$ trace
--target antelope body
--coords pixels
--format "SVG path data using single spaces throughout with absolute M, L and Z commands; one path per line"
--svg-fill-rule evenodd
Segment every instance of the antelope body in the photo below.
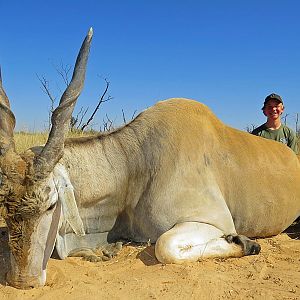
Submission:
M 51 131 L 46 146 L 31 149 L 20 155 L 15 152 L 13 139 L 14 117 L 9 107 L 9 102 L 1 83 L 0 88 L 0 168 L 0 199 L 1 211 L 7 223 L 9 234 L 11 265 L 8 281 L 11 285 L 21 288 L 34 287 L 44 285 L 46 278 L 46 266 L 55 244 L 59 257 L 64 258 L 82 248 L 93 248 L 123 239 L 128 239 L 138 242 L 156 242 L 155 253 L 158 260 L 163 263 L 180 263 L 210 257 L 236 257 L 259 253 L 260 245 L 246 237 L 265 237 L 278 234 L 290 225 L 300 214 L 300 164 L 295 153 L 284 145 L 224 126 L 205 105 L 189 99 L 172 99 L 160 102 L 143 112 L 127 125 L 112 132 L 94 137 L 64 140 L 64 129 L 70 120 L 72 112 L 83 85 L 85 70 L 92 34 L 90 29 L 79 53 L 71 83 L 63 95 L 59 106 L 53 114 Z

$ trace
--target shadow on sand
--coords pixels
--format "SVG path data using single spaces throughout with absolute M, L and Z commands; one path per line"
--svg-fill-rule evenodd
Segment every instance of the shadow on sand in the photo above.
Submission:
M 139 253 L 138 252 L 137 258 L 141 260 L 146 266 L 150 266 L 154 265 L 159 264 L 159 261 L 156 259 L 154 249 L 154 245 L 153 245 L 146 247 L 144 250 Z
M 294 222 L 293 223 L 293 224 L 288 227 L 284 232 L 285 233 L 291 238 L 293 239 L 300 240 L 300 218 L 299 218 Z

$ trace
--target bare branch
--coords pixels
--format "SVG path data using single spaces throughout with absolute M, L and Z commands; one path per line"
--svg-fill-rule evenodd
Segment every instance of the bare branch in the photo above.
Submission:
M 105 77 L 106 86 L 104 91 L 98 102 L 98 103 L 93 112 L 88 120 L 81 128 L 82 131 L 88 126 L 93 119 L 101 104 L 108 101 L 112 99 L 111 95 L 110 97 L 109 95 L 106 99 L 105 96 L 108 90 L 110 83 Z
M 246 128 L 245 128 L 247 132 L 252 133 L 252 132 L 257 126 L 254 124 L 250 124 L 252 125 L 247 125 Z
M 56 96 L 55 98 L 50 91 L 49 82 L 44 76 L 40 77 L 37 73 L 36 75 L 41 84 L 41 90 L 47 95 L 50 100 L 50 107 L 48 115 L 48 128 L 50 131 L 51 125 L 51 116 L 54 110 L 54 105 L 56 100 Z
M 109 88 L 110 82 L 105 78 L 106 85 L 105 89 L 103 93 L 99 99 L 97 104 L 94 110 L 85 124 L 83 121 L 87 114 L 89 108 L 83 109 L 83 106 L 76 116 L 72 116 L 70 122 L 70 130 L 74 130 L 74 128 L 78 129 L 83 131 L 87 126 L 89 126 L 93 119 L 101 104 L 110 100 L 114 98 L 106 95 Z M 47 95 L 51 102 L 51 108 L 50 106 L 48 125 L 49 123 L 49 130 L 51 127 L 51 115 L 54 110 L 54 104 L 56 100 L 52 95 L 50 91 L 49 85 L 49 81 L 44 77 L 45 76 L 41 77 L 37 76 L 42 86 L 43 92 Z M 71 70 L 71 66 L 67 64 L 66 65 L 61 62 L 59 67 L 53 63 L 53 67 L 63 80 L 64 84 L 68 87 L 70 81 L 69 79 Z M 111 125 L 107 125 L 106 128 L 111 127 Z M 123 112 L 123 117 L 125 121 L 125 116 Z
M 126 120 L 124 110 L 122 108 L 122 112 L 123 120 L 124 124 L 126 124 Z
M 82 113 L 83 107 L 81 107 L 79 112 L 77 113 L 76 117 L 72 116 L 70 126 L 71 126 L 71 130 L 73 130 L 76 125 L 77 124 L 78 124 L 79 115 Z
M 103 131 L 110 131 L 112 129 L 113 121 L 111 120 L 110 119 L 106 113 L 106 119 L 108 120 L 104 120 L 103 118 Z
M 297 135 L 299 131 L 299 125 L 298 127 L 299 121 L 299 113 L 296 113 L 295 120 L 295 127 Z
M 78 130 L 81 125 L 83 121 L 83 119 L 85 116 L 89 108 L 88 106 L 83 112 L 82 110 L 80 121 L 78 123 L 77 128 Z
M 288 118 L 289 114 L 284 114 L 286 115 L 282 116 L 283 121 L 284 119 L 284 124 L 287 125 L 287 116 Z
M 77 123 L 78 124 L 79 115 L 82 113 L 83 109 L 83 107 L 81 107 L 79 112 L 77 113 L 76 117 L 72 116 L 71 118 L 70 125 L 71 132 L 75 127 Z
M 54 67 L 56 71 L 61 77 L 66 86 L 68 86 L 70 82 L 69 77 L 70 79 L 70 74 L 72 70 L 72 66 L 68 65 L 69 64 L 64 65 L 63 62 L 61 62 L 59 67 L 58 67 L 54 65 Z
M 55 100 L 56 102 L 56 97 L 53 97 L 50 91 L 49 84 L 49 82 L 44 76 L 40 77 L 39 76 L 37 73 L 36 75 L 42 86 L 41 88 L 44 93 L 48 96 L 51 101 L 51 104 L 54 104 Z M 53 107 L 52 105 L 52 109 L 51 112 L 53 111 Z
M 135 110 L 132 115 L 131 119 L 133 120 L 136 114 L 137 110 Z

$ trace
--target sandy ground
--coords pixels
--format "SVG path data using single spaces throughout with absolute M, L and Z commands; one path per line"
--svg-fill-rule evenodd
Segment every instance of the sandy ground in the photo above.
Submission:
M 0 262 L 0 299 L 42 299 L 46 300 L 63 299 L 178 299 L 300 299 L 300 223 L 290 228 L 288 232 L 272 238 L 258 240 L 262 247 L 262 251 L 259 255 L 240 258 L 207 260 L 195 263 L 190 263 L 183 265 L 162 265 L 155 259 L 153 247 L 126 245 L 118 256 L 107 262 L 93 263 L 85 261 L 79 258 L 69 258 L 63 261 L 54 259 L 50 259 L 48 266 L 46 287 L 28 290 L 19 290 L 5 285 L 5 274 L 8 268 L 7 251 L 7 237 L 6 228 L 1 228 L 0 235 L 1 239 Z

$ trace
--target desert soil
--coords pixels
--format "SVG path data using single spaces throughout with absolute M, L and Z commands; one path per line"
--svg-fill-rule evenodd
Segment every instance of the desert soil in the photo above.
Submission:
M 153 246 L 140 246 L 126 245 L 117 256 L 108 262 L 93 263 L 85 261 L 79 258 L 68 258 L 62 261 L 51 258 L 48 265 L 46 286 L 40 288 L 25 290 L 18 290 L 5 284 L 5 274 L 8 269 L 8 253 L 6 228 L 1 228 L 0 235 L 1 239 L 0 262 L 0 299 L 37 299 L 41 300 L 94 299 L 300 299 L 300 224 L 296 224 L 285 233 L 271 238 L 257 240 L 263 248 L 259 255 L 240 258 L 222 259 L 214 259 L 180 265 L 163 265 L 155 259 Z

